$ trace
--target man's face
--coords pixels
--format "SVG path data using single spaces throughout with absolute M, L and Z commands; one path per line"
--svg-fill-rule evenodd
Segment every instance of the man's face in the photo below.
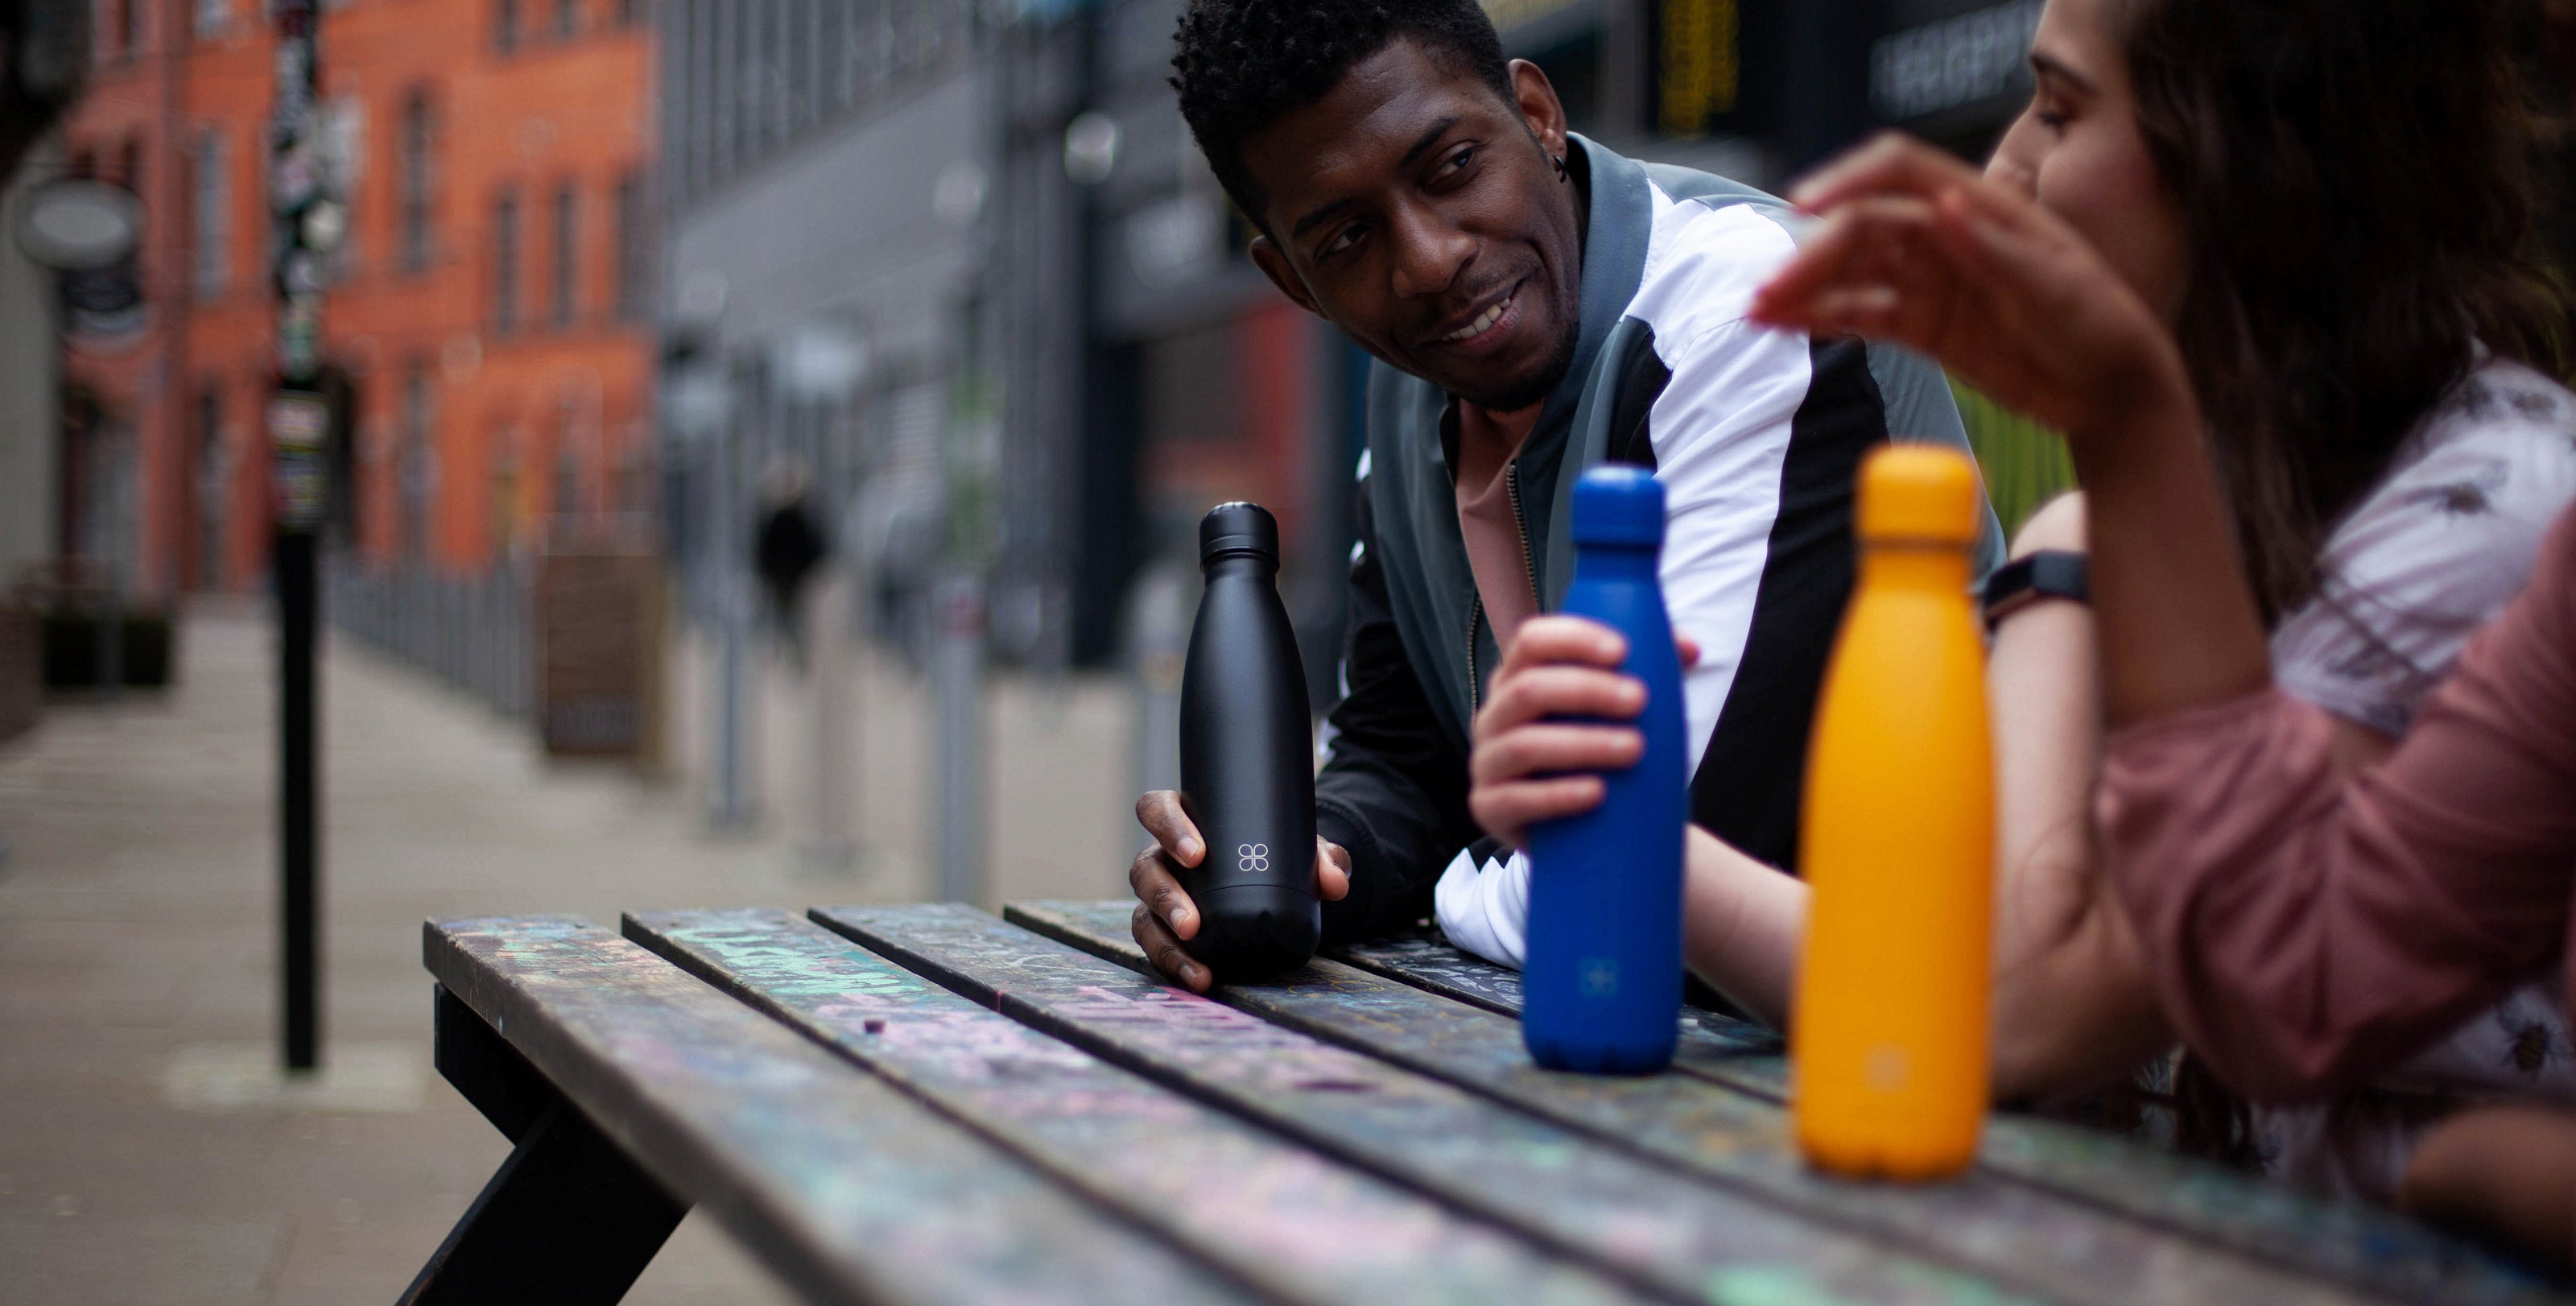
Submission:
M 1516 103 L 1402 38 L 1352 68 L 1321 100 L 1286 115 L 1243 143 L 1243 161 L 1265 202 L 1265 235 L 1253 243 L 1254 260 L 1292 300 L 1329 320 L 1381 361 L 1483 407 L 1509 412 L 1543 399 L 1568 368 L 1579 328 L 1581 233 L 1576 190 L 1551 161 L 1567 151 L 1563 111 L 1542 73 L 1523 60 L 1512 63 Z

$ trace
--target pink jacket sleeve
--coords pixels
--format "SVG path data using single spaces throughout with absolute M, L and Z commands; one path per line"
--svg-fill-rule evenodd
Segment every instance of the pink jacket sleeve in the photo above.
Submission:
M 2190 1045 L 2230 1085 L 2260 1100 L 2325 1096 L 2399 1060 L 2562 957 L 2568 942 L 2570 891 L 2576 884 L 2576 512 L 2552 528 L 2530 588 L 2473 642 L 2394 755 L 2364 773 L 2338 780 L 2329 758 L 2329 716 L 2276 690 L 2135 727 L 2110 741 L 2098 799 L 2109 872 L 2144 942 L 2164 1007 Z

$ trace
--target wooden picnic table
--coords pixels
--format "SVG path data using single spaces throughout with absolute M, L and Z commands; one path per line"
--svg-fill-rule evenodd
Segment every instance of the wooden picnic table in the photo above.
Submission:
M 1920 1187 L 1845 1183 L 1805 1170 L 1790 1139 L 1778 1038 L 1726 1016 L 1688 1010 L 1676 1068 L 1655 1078 L 1592 1078 L 1537 1070 L 1519 1044 L 1517 976 L 1422 937 L 1333 951 L 1290 979 L 1196 996 L 1153 979 L 1128 933 L 1127 902 L 1018 903 L 1000 918 L 956 904 L 630 914 L 619 933 L 567 916 L 428 923 L 439 1070 L 517 1146 L 403 1299 L 413 1303 L 615 1302 L 692 1205 L 702 1205 L 786 1283 L 813 1302 L 1214 1303 L 1536 1302 L 2118 1304 L 2567 1301 L 2554 1284 L 2386 1211 L 2324 1202 L 2092 1130 L 2006 1113 L 1990 1119 L 1979 1164 L 1959 1181 Z

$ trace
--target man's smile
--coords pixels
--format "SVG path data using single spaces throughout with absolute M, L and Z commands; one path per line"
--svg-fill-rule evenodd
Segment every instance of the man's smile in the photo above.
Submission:
M 1463 322 L 1453 318 L 1450 328 L 1433 337 L 1429 344 L 1478 350 L 1500 344 L 1509 334 L 1509 327 L 1517 325 L 1520 316 L 1515 311 L 1525 279 L 1508 286 L 1492 301 L 1466 315 Z

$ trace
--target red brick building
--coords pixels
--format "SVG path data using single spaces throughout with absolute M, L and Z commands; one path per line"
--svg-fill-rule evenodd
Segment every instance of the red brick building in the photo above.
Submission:
M 350 224 L 326 310 L 326 361 L 350 381 L 348 536 L 361 556 L 472 572 L 552 531 L 605 530 L 648 505 L 652 102 L 650 28 L 638 0 L 327 0 L 320 34 L 323 96 L 342 156 Z M 135 269 L 143 311 L 71 330 L 63 375 L 92 417 L 66 472 L 66 504 L 89 538 L 128 562 L 128 583 L 144 594 L 261 584 L 269 535 L 263 405 L 273 370 L 265 127 L 273 85 L 274 32 L 259 0 L 97 0 L 96 65 L 86 99 L 64 127 L 72 169 L 129 186 L 142 198 L 146 231 Z

